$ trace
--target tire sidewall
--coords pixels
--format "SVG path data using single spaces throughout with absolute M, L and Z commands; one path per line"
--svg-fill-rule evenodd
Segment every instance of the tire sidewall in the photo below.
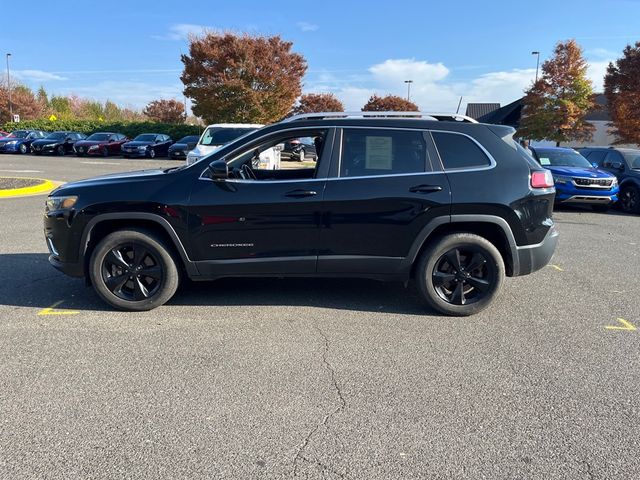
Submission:
M 21 144 L 19 147 L 19 152 L 22 154 L 24 154 L 28 153 L 28 148 L 25 144 Z
M 418 287 L 422 296 L 432 308 L 443 314 L 457 316 L 467 316 L 480 312 L 489 306 L 500 292 L 505 279 L 505 267 L 501 254 L 493 244 L 484 238 L 474 234 L 459 233 L 450 234 L 432 242 L 424 251 L 419 261 L 416 273 Z M 478 301 L 467 305 L 454 305 L 447 302 L 438 295 L 432 280 L 432 274 L 436 264 L 445 253 L 454 248 L 464 248 L 471 247 L 481 250 L 487 260 L 493 262 L 491 268 L 495 268 L 495 280 L 491 291 L 485 297 Z
M 175 261 L 166 245 L 152 232 L 130 229 L 132 230 L 120 230 L 112 233 L 103 238 L 92 252 L 89 263 L 89 273 L 92 284 L 96 292 L 105 302 L 114 307 L 121 310 L 143 311 L 150 310 L 166 303 L 173 295 L 178 287 L 179 279 L 179 273 Z M 129 243 L 139 243 L 151 250 L 158 260 L 164 273 L 158 291 L 150 298 L 140 301 L 129 301 L 119 298 L 107 288 L 102 277 L 102 263 L 107 253 L 117 246 Z
M 623 211 L 629 213 L 638 213 L 640 210 L 640 190 L 634 185 L 628 185 L 622 188 L 621 195 L 624 198 L 628 192 L 635 193 L 636 203 L 635 207 L 627 208 L 624 206 L 624 202 L 620 202 Z

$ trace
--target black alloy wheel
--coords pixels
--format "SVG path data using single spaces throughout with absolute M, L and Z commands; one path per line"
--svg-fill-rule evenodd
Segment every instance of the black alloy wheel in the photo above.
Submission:
M 155 149 L 151 148 L 149 150 L 149 156 L 151 159 L 155 158 L 156 154 Z
M 482 250 L 472 246 L 453 248 L 440 257 L 436 264 L 432 273 L 432 280 L 436 291 L 443 300 L 454 305 L 468 305 L 482 300 L 489 291 L 495 281 L 496 270 L 488 260 Z
M 109 291 L 119 298 L 128 301 L 141 301 L 149 298 L 156 294 L 162 282 L 163 274 L 162 268 L 153 252 L 142 244 L 133 243 L 120 245 L 110 250 L 104 258 L 102 264 L 102 278 Z
M 103 146 L 102 151 L 103 158 L 104 157 L 108 157 L 109 153 L 107 146 Z
M 63 145 L 58 145 L 60 146 L 56 147 L 56 153 L 60 156 L 64 156 L 65 154 L 65 149 Z
M 619 199 L 620 205 L 623 211 L 629 213 L 640 213 L 640 191 L 636 186 L 630 185 L 623 188 L 619 195 Z

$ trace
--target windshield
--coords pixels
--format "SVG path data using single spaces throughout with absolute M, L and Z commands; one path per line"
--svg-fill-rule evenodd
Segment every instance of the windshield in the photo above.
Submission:
M 22 131 L 18 130 L 20 131 L 15 131 L 10 133 L 8 136 L 8 138 L 24 138 L 28 135 L 28 131 Z
M 175 143 L 190 143 L 197 142 L 199 138 L 198 136 L 188 136 L 184 137 L 179 140 Z
M 623 152 L 623 154 L 628 164 L 631 169 L 640 169 L 640 150 L 636 151 L 631 151 Z
M 156 135 L 154 134 L 142 134 L 135 137 L 134 141 L 148 142 L 152 142 L 156 140 Z
M 51 133 L 45 138 L 50 139 L 56 140 L 63 139 L 66 135 L 66 133 L 64 132 L 54 132 L 52 133 Z
M 223 145 L 241 136 L 256 130 L 255 128 L 232 128 L 210 127 L 205 131 L 199 144 L 206 146 L 216 146 Z
M 107 133 L 95 133 L 91 135 L 85 140 L 94 141 L 108 141 L 111 135 Z
M 539 162 L 543 166 L 561 166 L 568 167 L 593 168 L 589 161 L 577 152 L 573 150 L 562 150 L 540 149 L 536 149 Z

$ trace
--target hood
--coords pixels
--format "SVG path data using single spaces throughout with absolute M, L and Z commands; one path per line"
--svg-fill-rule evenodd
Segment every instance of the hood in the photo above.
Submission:
M 0 139 L 0 143 L 7 143 L 12 141 L 23 142 L 27 140 L 23 138 L 15 138 L 7 137 L 3 137 L 1 138 Z
M 123 144 L 123 146 L 129 146 L 134 147 L 143 146 L 147 146 L 155 144 L 155 142 L 151 141 L 131 141 Z
M 67 183 L 55 190 L 50 195 L 58 194 L 59 192 L 66 195 L 68 191 L 70 194 L 76 187 L 83 188 L 101 186 L 117 183 L 124 181 L 129 181 L 137 179 L 144 180 L 148 179 L 150 180 L 166 174 L 162 169 L 148 169 L 138 171 L 126 172 L 104 175 Z
M 196 142 L 191 142 L 189 143 L 175 143 L 168 148 L 171 150 L 191 150 L 196 144 Z
M 80 140 L 74 143 L 75 146 L 81 146 L 86 147 L 96 145 L 105 145 L 109 143 L 108 141 L 87 140 Z
M 199 144 L 189 153 L 192 153 L 199 156 L 204 156 L 214 152 L 219 149 L 222 145 L 215 145 L 207 146 Z
M 590 178 L 611 178 L 615 177 L 611 173 L 593 168 L 579 167 L 550 166 L 549 166 L 545 166 L 546 169 L 550 170 L 553 174 L 565 176 L 572 176 Z
M 37 139 L 32 142 L 32 145 L 48 145 L 55 144 L 64 143 L 64 140 L 58 139 Z

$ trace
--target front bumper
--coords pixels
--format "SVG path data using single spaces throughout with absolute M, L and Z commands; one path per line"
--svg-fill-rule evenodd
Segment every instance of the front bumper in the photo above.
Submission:
M 9 145 L 5 144 L 0 144 L 0 153 L 14 153 L 19 152 L 19 149 L 20 145 L 16 144 Z
M 526 275 L 545 267 L 551 259 L 555 251 L 558 242 L 559 232 L 554 224 L 549 230 L 541 243 L 537 244 L 517 247 L 518 265 L 519 265 L 517 273 L 514 272 L 515 275 Z
M 186 159 L 187 157 L 187 153 L 181 150 L 172 150 L 174 151 L 169 151 L 169 158 L 174 159 Z
M 84 277 L 84 272 L 83 265 L 79 263 L 73 263 L 63 262 L 58 259 L 54 254 L 50 254 L 48 259 L 51 265 L 60 271 L 64 273 L 69 276 L 76 277 Z
M 603 205 L 612 204 L 618 200 L 617 195 L 620 187 L 616 186 L 609 188 L 595 188 L 577 187 L 571 184 L 556 184 L 556 192 L 555 203 L 577 203 Z
M 130 151 L 122 150 L 122 155 L 127 157 L 138 158 L 148 157 L 148 150 L 142 151 Z

